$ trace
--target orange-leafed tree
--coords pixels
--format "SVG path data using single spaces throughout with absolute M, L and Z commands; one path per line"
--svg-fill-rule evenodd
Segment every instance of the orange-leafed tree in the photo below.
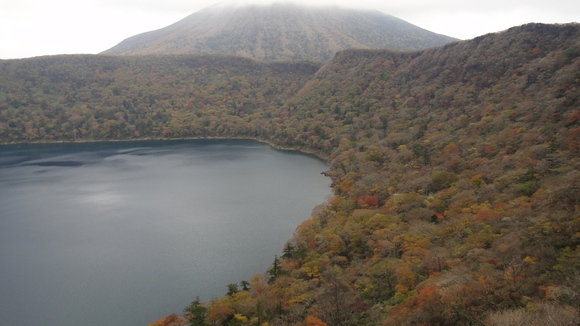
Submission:
M 328 325 L 321 320 L 319 318 L 308 315 L 300 325 L 301 326 L 325 326 Z
M 183 326 L 187 325 L 187 320 L 183 319 L 185 318 L 180 317 L 176 314 L 172 314 L 170 315 L 165 317 L 157 320 L 149 325 L 150 326 Z
M 232 318 L 235 312 L 233 308 L 226 306 L 220 305 L 218 306 L 214 306 L 209 308 L 207 313 L 206 322 L 211 325 L 223 325 Z

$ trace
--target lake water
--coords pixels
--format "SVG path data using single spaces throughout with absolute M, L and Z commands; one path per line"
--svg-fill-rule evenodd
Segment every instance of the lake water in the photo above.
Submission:
M 84 325 L 144 325 L 172 313 L 180 313 L 197 295 L 204 301 L 225 295 L 228 284 L 247 280 L 253 275 L 265 272 L 301 222 L 309 217 L 314 206 L 323 203 L 330 194 L 330 180 L 320 174 L 328 168 L 325 163 L 313 157 L 294 152 L 280 151 L 260 143 L 241 140 L 195 140 L 68 144 L 13 145 L 0 146 L 0 323 L 4 325 Z

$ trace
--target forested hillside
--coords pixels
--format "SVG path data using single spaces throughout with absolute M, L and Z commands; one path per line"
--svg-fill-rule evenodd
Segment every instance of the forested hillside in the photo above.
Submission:
M 51 57 L 0 62 L 0 136 L 3 142 L 18 141 L 117 139 L 196 136 L 253 137 L 279 145 L 315 152 L 329 161 L 335 196 L 314 209 L 311 218 L 303 222 L 267 272 L 237 284 L 224 285 L 224 297 L 203 303 L 196 300 L 183 312 L 188 324 L 199 325 L 577 325 L 580 319 L 580 25 L 531 24 L 423 51 L 345 50 L 323 65 L 308 63 L 263 64 L 239 58 L 198 56 L 120 58 L 101 56 Z M 172 315 L 156 324 L 186 322 Z
M 267 127 L 253 119 L 273 110 L 272 106 L 279 106 L 298 91 L 321 65 L 317 63 L 259 63 L 245 58 L 212 56 L 163 56 L 129 57 L 71 55 L 0 61 L 0 138 L 1 142 L 22 141 L 53 141 L 155 138 L 238 136 L 254 137 L 256 133 Z

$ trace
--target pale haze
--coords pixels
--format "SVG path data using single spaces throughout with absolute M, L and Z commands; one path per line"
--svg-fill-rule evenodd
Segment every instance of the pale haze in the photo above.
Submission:
M 112 47 L 128 37 L 167 26 L 201 9 L 221 2 L 213 0 L 53 0 L 1 0 L 0 5 L 0 59 L 24 58 L 44 55 L 65 54 L 96 54 Z M 530 0 L 500 1 L 496 0 L 476 1 L 445 0 L 441 1 L 416 0 L 396 1 L 373 1 L 369 0 L 349 1 L 317 1 L 295 0 L 291 2 L 315 5 L 335 5 L 380 11 L 397 17 L 430 31 L 461 39 L 469 39 L 488 33 L 501 31 L 511 27 L 533 22 L 546 23 L 559 23 L 580 22 L 580 0 L 564 0 L 544 1 Z M 262 0 L 244 1 L 229 1 L 233 3 L 266 3 Z

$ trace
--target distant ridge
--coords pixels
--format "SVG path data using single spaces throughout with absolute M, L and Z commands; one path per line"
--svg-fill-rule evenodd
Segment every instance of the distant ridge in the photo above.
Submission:
M 416 50 L 445 44 L 457 40 L 425 30 L 393 16 L 376 11 L 369 11 L 332 7 L 307 7 L 290 4 L 271 4 L 273 5 L 214 6 L 203 9 L 167 27 L 133 36 L 101 54 L 122 55 L 176 54 L 214 54 L 235 55 L 264 61 L 285 60 L 301 60 L 324 61 L 328 59 L 338 51 L 351 48 L 370 49 Z

